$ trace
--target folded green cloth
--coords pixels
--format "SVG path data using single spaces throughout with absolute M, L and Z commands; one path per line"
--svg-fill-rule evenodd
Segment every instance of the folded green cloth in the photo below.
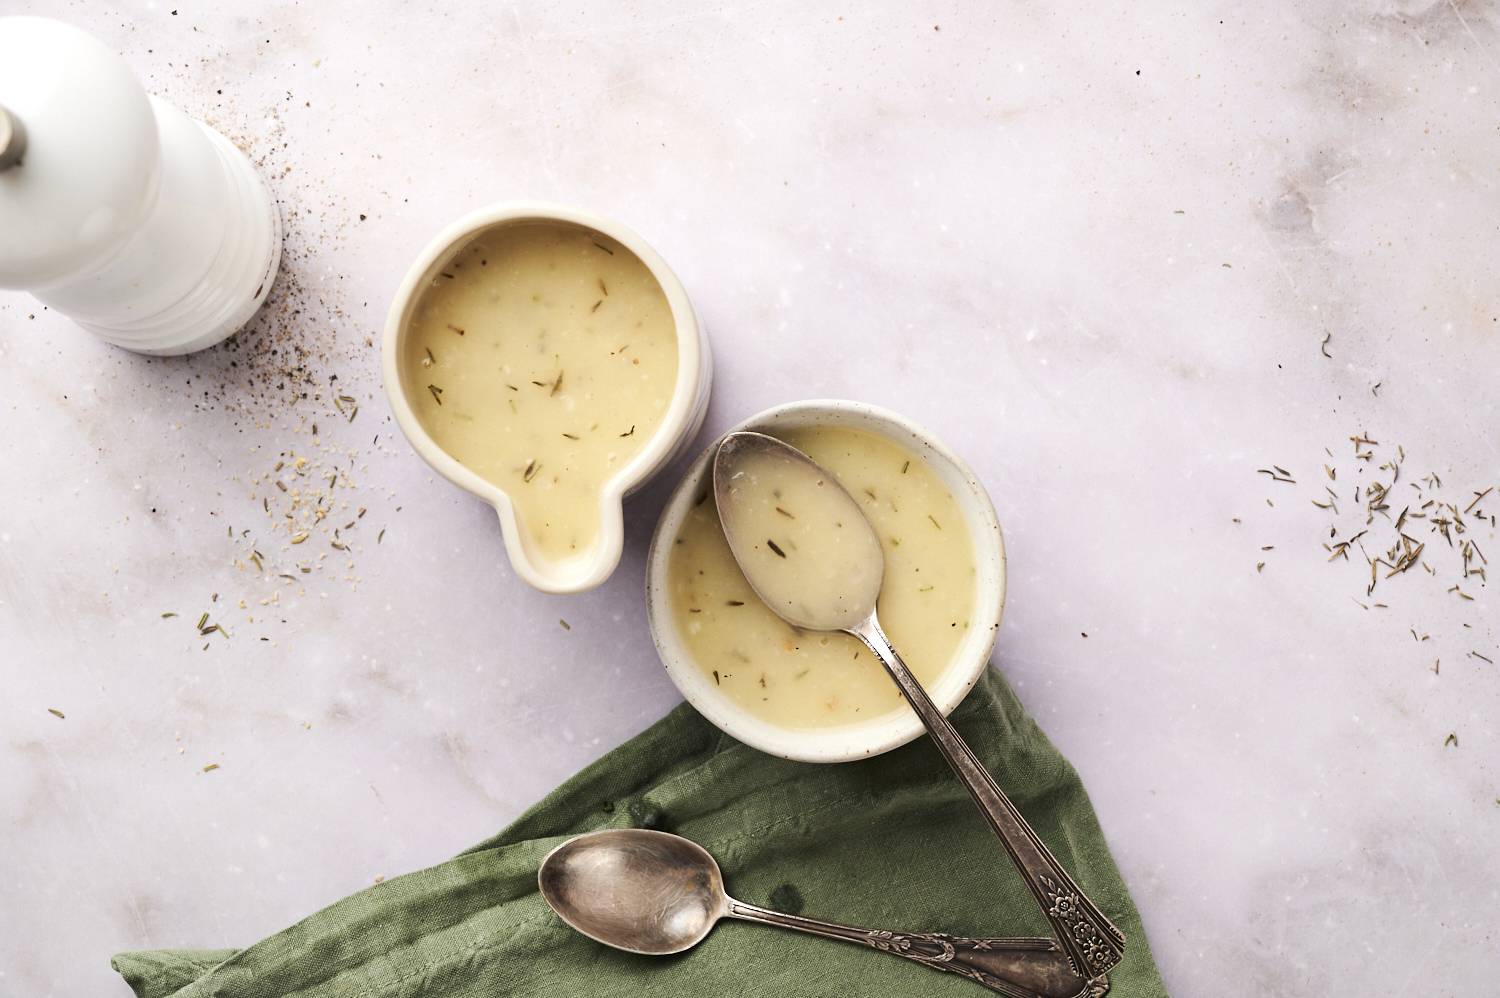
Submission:
M 870 760 L 838 765 L 799 764 L 774 758 L 728 738 L 683 704 L 658 723 L 575 776 L 499 834 L 445 863 L 388 881 L 351 896 L 244 950 L 160 951 L 119 954 L 112 963 L 141 998 L 389 998 L 525 995 L 609 997 L 649 994 L 723 996 L 978 996 L 990 993 L 972 982 L 862 947 L 735 921 L 722 922 L 696 949 L 675 957 L 646 957 L 615 951 L 580 936 L 552 914 L 536 891 L 540 859 L 565 837 L 611 826 L 671 830 L 701 843 L 720 861 L 730 894 L 746 901 L 865 927 L 978 936 L 1048 935 L 1048 926 L 997 840 L 927 738 Z M 1165 996 L 1139 921 L 1075 771 L 1031 721 L 997 672 L 991 669 L 953 716 L 956 726 L 1077 881 L 1129 939 L 1125 959 L 1111 974 L 1114 998 Z

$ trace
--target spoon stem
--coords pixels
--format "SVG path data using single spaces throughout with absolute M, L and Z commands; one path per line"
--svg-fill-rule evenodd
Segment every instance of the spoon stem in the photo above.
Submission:
M 726 913 L 734 918 L 782 927 L 818 936 L 864 945 L 937 969 L 964 976 L 1008 998 L 1082 998 L 1093 993 L 1092 984 L 1074 973 L 1070 962 L 1054 940 L 1043 938 L 968 938 L 939 933 L 910 933 L 860 928 L 780 912 L 730 899 Z
M 873 614 L 851 632 L 865 643 L 885 667 L 928 730 L 934 743 L 957 775 L 1004 846 L 1054 930 L 1055 935 L 1080 978 L 1100 978 L 1123 958 L 1125 937 L 1089 899 L 1022 816 L 902 661 Z

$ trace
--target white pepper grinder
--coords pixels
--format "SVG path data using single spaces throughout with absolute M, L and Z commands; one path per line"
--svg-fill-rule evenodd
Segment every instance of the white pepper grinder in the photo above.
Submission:
M 281 221 L 274 200 L 247 157 L 222 135 L 146 92 L 121 57 L 81 29 L 48 18 L 0 16 L 0 288 L 22 289 L 112 344 L 144 354 L 186 354 L 220 342 L 246 324 L 270 291 L 281 255 Z

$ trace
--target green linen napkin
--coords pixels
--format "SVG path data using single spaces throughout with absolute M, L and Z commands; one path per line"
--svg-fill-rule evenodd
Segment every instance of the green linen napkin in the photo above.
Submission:
M 745 923 L 723 921 L 698 948 L 672 958 L 620 953 L 581 937 L 553 915 L 537 893 L 539 860 L 565 837 L 604 827 L 650 827 L 676 832 L 701 843 L 720 861 L 730 893 L 746 901 L 866 927 L 979 936 L 1046 935 L 1049 929 L 1008 857 L 927 738 L 873 759 L 836 766 L 783 761 L 737 743 L 683 704 L 658 723 L 576 775 L 497 835 L 443 864 L 399 877 L 353 895 L 244 950 L 160 951 L 119 954 L 112 963 L 141 998 L 393 998 L 525 995 L 612 997 L 651 994 L 790 998 L 930 995 L 972 998 L 991 993 L 972 982 L 866 948 Z M 1112 974 L 1112 998 L 1153 998 L 1166 994 L 1147 947 L 1140 918 L 1121 880 L 1078 776 L 1030 719 L 1000 675 L 991 668 L 954 715 L 954 723 L 1059 859 L 1128 938 L 1126 957 Z

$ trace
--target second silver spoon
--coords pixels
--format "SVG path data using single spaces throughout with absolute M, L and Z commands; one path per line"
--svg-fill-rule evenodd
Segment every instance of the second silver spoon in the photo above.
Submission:
M 1099 993 L 1071 970 L 1071 964 L 1054 941 L 1046 938 L 967 938 L 938 933 L 911 933 L 859 928 L 764 908 L 728 897 L 717 862 L 704 848 L 686 838 L 652 829 L 612 829 L 588 833 L 563 842 L 544 858 L 537 877 L 542 898 L 566 923 L 590 938 L 625 951 L 650 955 L 676 954 L 698 945 L 724 917 L 773 925 L 828 938 L 861 944 L 943 971 L 961 975 L 1009 998 L 1084 998 Z M 844 993 L 860 991 L 857 983 L 850 981 Z

